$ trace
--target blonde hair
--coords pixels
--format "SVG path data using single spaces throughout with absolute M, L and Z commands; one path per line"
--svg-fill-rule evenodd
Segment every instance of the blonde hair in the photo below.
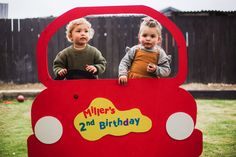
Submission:
M 154 19 L 150 17 L 145 17 L 141 19 L 143 20 L 142 21 L 140 25 L 139 34 L 140 34 L 145 26 L 147 26 L 151 28 L 154 28 L 155 27 L 160 38 L 162 35 L 162 27 L 160 23 Z
M 72 40 L 70 39 L 72 31 L 76 25 L 84 24 L 88 26 L 89 28 L 89 39 L 92 39 L 94 34 L 94 30 L 91 26 L 91 23 L 89 22 L 84 18 L 78 18 L 80 19 L 76 19 L 70 22 L 69 23 L 66 27 L 66 37 L 69 42 L 72 42 Z

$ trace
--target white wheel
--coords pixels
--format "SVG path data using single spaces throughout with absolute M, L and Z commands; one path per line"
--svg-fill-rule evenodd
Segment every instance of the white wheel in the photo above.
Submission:
M 166 123 L 166 128 L 167 132 L 171 138 L 178 140 L 183 140 L 189 137 L 192 133 L 194 129 L 194 122 L 191 116 L 190 115 L 183 112 L 177 112 L 173 114 L 172 114 L 168 119 Z
M 52 144 L 56 142 L 61 138 L 63 130 L 61 122 L 56 118 L 51 116 L 47 116 L 40 118 L 37 122 L 35 126 L 35 135 L 38 140 L 45 144 Z

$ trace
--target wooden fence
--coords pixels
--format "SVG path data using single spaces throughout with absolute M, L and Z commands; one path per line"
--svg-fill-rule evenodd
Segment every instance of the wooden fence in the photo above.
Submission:
M 176 16 L 169 17 L 181 30 L 185 36 L 188 50 L 188 75 L 186 81 L 188 83 L 192 82 L 207 83 L 236 83 L 236 16 L 198 16 L 194 15 L 190 16 Z M 38 82 L 37 75 L 36 52 L 36 44 L 41 32 L 55 18 L 36 18 L 32 19 L 0 19 L 0 82 L 29 83 Z M 125 53 L 124 51 L 126 46 L 130 46 L 137 44 L 138 40 L 137 36 L 141 17 L 139 16 L 110 16 L 108 17 L 90 17 L 86 18 L 92 23 L 92 25 L 95 30 L 95 35 L 90 44 L 96 47 L 102 52 L 108 63 L 106 72 L 100 78 L 117 78 L 119 62 Z M 62 27 L 51 39 L 48 45 L 48 69 L 53 78 L 52 67 L 52 62 L 58 52 L 69 45 L 65 37 L 65 27 Z M 163 29 L 163 47 L 168 54 L 172 55 L 173 60 L 171 64 L 172 70 L 171 77 L 175 76 L 178 71 L 177 63 L 178 61 L 178 55 L 176 43 L 168 31 Z

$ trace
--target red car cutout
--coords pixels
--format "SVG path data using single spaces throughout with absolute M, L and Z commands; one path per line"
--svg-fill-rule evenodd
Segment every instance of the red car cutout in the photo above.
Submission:
M 187 60 L 185 40 L 180 30 L 166 17 L 154 9 L 144 6 L 114 6 L 110 7 L 85 7 L 73 9 L 60 16 L 47 26 L 47 28 L 42 32 L 38 41 L 37 48 L 38 78 L 47 88 L 39 94 L 33 102 L 31 114 L 33 133 L 28 139 L 28 157 L 94 157 L 98 156 L 105 157 L 167 157 L 191 157 L 200 156 L 202 152 L 202 135 L 201 131 L 195 128 L 196 123 L 197 107 L 194 98 L 186 91 L 179 87 L 186 79 L 187 69 Z M 146 79 L 132 79 L 127 86 L 120 86 L 116 79 L 88 80 L 62 80 L 64 81 L 53 80 L 50 76 L 47 67 L 47 48 L 49 40 L 58 29 L 73 19 L 96 14 L 134 14 L 145 14 L 159 21 L 172 34 L 178 46 L 178 74 L 172 78 Z

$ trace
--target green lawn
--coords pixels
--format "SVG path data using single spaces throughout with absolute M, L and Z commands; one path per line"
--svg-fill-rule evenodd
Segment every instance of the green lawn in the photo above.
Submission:
M 197 100 L 198 108 L 198 114 L 197 129 L 198 127 L 201 131 L 202 129 L 203 135 L 204 147 L 202 155 L 204 157 L 235 157 L 236 155 L 236 100 Z
M 197 128 L 203 131 L 204 137 L 204 147 L 202 157 L 222 157 L 220 156 L 229 157 L 236 157 L 236 100 L 197 100 L 198 108 L 198 115 Z M 30 122 L 30 109 L 32 100 L 28 100 L 23 103 L 19 103 L 15 101 L 0 101 L 0 157 L 27 157 L 27 147 L 26 142 L 27 138 L 32 132 Z
M 27 147 L 26 142 L 27 138 L 32 132 L 31 127 L 30 114 L 30 110 L 32 102 L 32 100 L 28 100 L 23 103 L 19 103 L 15 101 L 8 101 L 0 102 L 0 157 L 26 157 L 27 155 Z

